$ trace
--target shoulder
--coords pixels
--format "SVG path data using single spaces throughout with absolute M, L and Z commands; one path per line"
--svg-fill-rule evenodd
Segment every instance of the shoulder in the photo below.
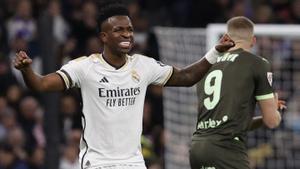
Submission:
M 135 54 L 129 57 L 132 57 L 133 62 L 135 62 L 135 63 L 140 65 L 144 65 L 144 68 L 148 67 L 152 67 L 150 69 L 153 67 L 157 67 L 158 66 L 162 67 L 169 66 L 169 65 L 162 63 L 162 62 L 155 59 L 151 57 L 149 57 L 145 55 L 137 54 Z
M 85 63 L 88 59 L 88 57 L 86 56 L 81 56 L 79 57 L 69 61 L 68 64 L 80 64 Z
M 261 56 L 255 55 L 254 54 L 255 58 L 254 56 L 254 61 L 259 65 L 263 65 L 267 66 L 270 65 L 270 62 L 265 58 Z
M 271 65 L 269 61 L 265 58 L 261 56 L 257 55 L 254 55 L 254 53 L 252 57 L 252 61 L 250 65 L 251 65 L 251 69 L 253 72 L 257 72 L 254 74 L 260 74 L 264 72 L 271 72 Z
M 145 64 L 149 64 L 156 63 L 156 60 L 152 58 L 145 55 L 139 54 L 135 54 L 130 56 L 128 54 L 128 57 L 130 61 L 131 62 L 137 64 L 143 64 L 141 65 Z
M 258 64 L 270 64 L 268 60 L 267 59 L 263 57 L 250 52 L 244 51 L 240 54 L 247 56 L 246 57 L 242 57 L 245 59 L 249 61 L 251 61 Z
M 139 54 L 134 54 L 130 56 L 128 56 L 128 57 L 133 60 L 145 61 L 149 61 L 153 59 L 154 58 L 149 57 L 145 55 Z
M 82 66 L 87 66 L 92 64 L 90 63 L 97 63 L 99 60 L 99 54 L 92 54 L 88 56 L 82 56 L 75 59 L 69 61 L 68 64 L 70 64 Z

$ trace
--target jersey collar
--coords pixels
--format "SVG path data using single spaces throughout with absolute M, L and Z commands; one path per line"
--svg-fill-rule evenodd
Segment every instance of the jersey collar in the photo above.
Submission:
M 111 70 L 123 70 L 128 66 L 129 60 L 129 55 L 126 55 L 126 61 L 124 65 L 118 69 L 117 69 L 108 63 L 107 62 L 103 57 L 103 55 L 101 54 L 97 54 L 97 56 L 99 59 L 101 64 L 105 66 L 107 68 Z

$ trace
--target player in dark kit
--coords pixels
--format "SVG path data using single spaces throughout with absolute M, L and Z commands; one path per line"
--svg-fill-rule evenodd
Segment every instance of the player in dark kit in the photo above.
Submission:
M 141 142 L 143 111 L 144 103 L 147 87 L 151 84 L 163 86 L 192 86 L 198 82 L 215 62 L 220 52 L 226 51 L 234 45 L 231 39 L 224 36 L 217 45 L 204 56 L 204 58 L 182 69 L 176 68 L 168 65 L 164 65 L 149 57 L 139 54 L 128 55 L 134 45 L 134 28 L 131 21 L 127 7 L 122 4 L 109 0 L 106 5 L 100 5 L 98 20 L 98 24 L 99 32 L 98 36 L 103 46 L 103 51 L 96 52 L 87 57 L 81 57 L 71 61 L 65 65 L 58 71 L 42 76 L 35 73 L 31 68 L 32 59 L 23 51 L 17 53 L 13 63 L 16 68 L 21 71 L 27 86 L 33 90 L 41 92 L 60 91 L 71 88 L 80 88 L 82 97 L 83 111 L 82 121 L 83 123 L 83 129 L 81 137 L 79 158 L 82 169 L 146 169 L 144 160 L 141 149 Z
M 245 141 L 247 131 L 251 125 L 256 102 L 258 103 L 262 113 L 262 120 L 265 125 L 270 128 L 275 128 L 280 124 L 281 116 L 277 109 L 278 97 L 274 95 L 272 87 L 272 75 L 269 62 L 265 59 L 249 52 L 256 40 L 253 34 L 254 23 L 247 18 L 241 16 L 230 19 L 227 23 L 227 35 L 234 41 L 236 46 L 218 58 L 217 63 L 213 65 L 205 77 L 198 83 L 197 90 L 199 101 L 199 111 L 197 124 L 195 133 L 193 134 L 190 155 L 191 169 L 250 169 L 248 159 Z

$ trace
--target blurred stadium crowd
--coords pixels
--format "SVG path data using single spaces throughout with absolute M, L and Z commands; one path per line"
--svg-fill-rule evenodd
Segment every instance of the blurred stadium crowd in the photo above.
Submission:
M 34 61 L 33 67 L 38 73 L 43 73 L 43 58 L 40 52 L 40 36 L 52 36 L 56 42 L 53 48 L 55 54 L 52 59 L 57 63 L 57 69 L 70 60 L 78 57 L 101 51 L 101 46 L 97 37 L 97 7 L 96 2 L 89 0 L 0 0 L 0 7 L 0 169 L 43 169 L 45 160 L 45 148 L 48 143 L 43 129 L 44 115 L 43 103 L 40 94 L 29 91 L 25 86 L 20 73 L 11 66 L 11 61 L 17 51 L 25 50 Z M 224 23 L 231 16 L 244 15 L 250 18 L 256 23 L 274 23 L 291 24 L 300 23 L 300 0 L 176 0 L 129 0 L 128 5 L 135 31 L 136 44 L 133 52 L 138 52 L 159 59 L 158 48 L 152 29 L 155 26 L 204 27 L 209 23 L 219 22 Z M 59 139 L 61 144 L 60 169 L 79 169 L 77 157 L 81 131 L 80 106 L 80 99 L 76 91 L 69 91 L 62 94 L 59 101 L 60 127 Z M 163 126 L 162 89 L 152 85 L 148 91 L 144 109 L 143 152 L 149 169 L 156 169 L 163 168 L 164 134 Z M 53 32 L 43 32 L 40 28 L 44 22 L 51 22 L 47 18 L 51 18 Z

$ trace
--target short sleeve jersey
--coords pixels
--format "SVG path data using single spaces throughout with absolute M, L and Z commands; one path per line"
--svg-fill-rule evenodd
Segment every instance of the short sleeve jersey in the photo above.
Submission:
M 199 103 L 198 111 L 198 118 L 194 140 L 198 137 L 216 137 L 223 140 L 225 137 L 234 138 L 245 139 L 246 131 L 250 124 L 255 109 L 256 101 L 266 99 L 273 98 L 272 79 L 272 75 L 269 62 L 265 59 L 243 50 L 244 49 L 238 49 L 224 54 L 218 58 L 217 63 L 213 65 L 207 74 L 197 85 L 197 91 Z
M 101 54 L 94 54 L 88 57 L 83 57 L 72 61 L 65 65 L 57 72 L 63 79 L 67 88 L 77 87 L 81 89 L 83 104 L 83 131 L 80 149 L 80 156 L 81 162 L 85 167 L 106 164 L 112 164 L 128 162 L 143 162 L 140 143 L 141 142 L 143 109 L 145 96 L 147 87 L 150 84 L 164 85 L 168 80 L 172 74 L 173 68 L 146 56 L 136 54 L 132 56 L 127 55 L 127 60 L 125 65 L 119 69 L 115 69 L 104 60 Z

